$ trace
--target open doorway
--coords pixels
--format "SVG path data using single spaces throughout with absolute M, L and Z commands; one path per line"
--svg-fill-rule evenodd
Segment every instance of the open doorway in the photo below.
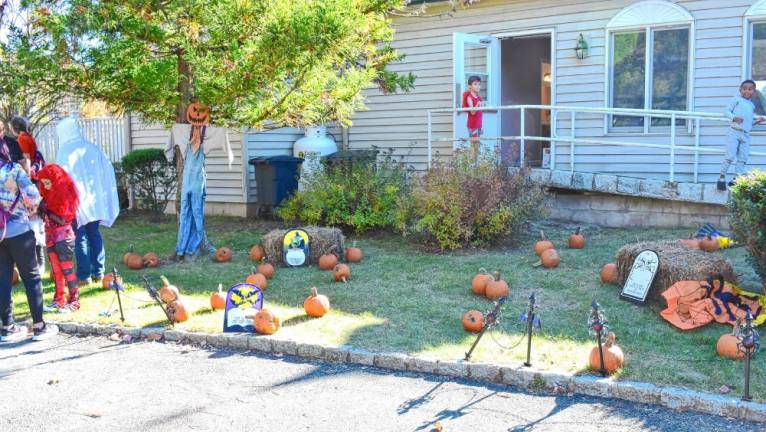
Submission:
M 550 33 L 508 37 L 500 38 L 500 105 L 550 105 L 552 81 L 551 54 L 552 49 Z M 549 110 L 530 110 L 525 111 L 525 134 L 529 135 L 549 137 L 551 129 L 551 116 Z M 544 156 L 549 150 L 549 142 L 525 140 L 524 166 L 544 166 Z M 520 114 L 518 110 L 502 110 L 500 117 L 500 131 L 502 136 L 521 136 Z M 504 161 L 516 166 L 520 165 L 520 140 L 504 141 L 501 145 L 501 156 Z

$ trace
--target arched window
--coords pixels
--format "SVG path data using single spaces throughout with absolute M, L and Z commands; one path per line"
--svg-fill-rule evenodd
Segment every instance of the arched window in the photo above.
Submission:
M 684 111 L 690 109 L 693 35 L 694 19 L 690 13 L 674 3 L 658 0 L 648 0 L 628 6 L 612 18 L 607 25 L 608 66 L 607 71 L 608 92 L 607 101 L 610 107 L 622 108 Z M 630 116 L 611 116 L 610 128 L 629 128 L 648 132 L 651 127 L 669 126 L 671 120 L 660 118 L 648 119 Z M 677 120 L 678 125 L 684 124 L 684 120 Z

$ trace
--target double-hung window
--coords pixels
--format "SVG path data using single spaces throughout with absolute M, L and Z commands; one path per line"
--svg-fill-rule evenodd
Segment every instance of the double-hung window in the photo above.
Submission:
M 690 110 L 690 98 L 692 31 L 693 27 L 690 15 L 679 7 L 666 2 L 648 1 L 635 4 L 623 10 L 611 21 L 607 31 L 608 45 L 608 106 L 614 108 L 683 111 Z M 620 115 L 611 115 L 609 119 L 609 129 L 619 131 L 649 131 L 653 128 L 670 126 L 670 118 Z M 677 119 L 676 125 L 684 125 L 684 119 Z

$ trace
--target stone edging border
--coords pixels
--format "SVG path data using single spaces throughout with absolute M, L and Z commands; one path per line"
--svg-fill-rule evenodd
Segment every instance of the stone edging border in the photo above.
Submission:
M 541 371 L 521 366 L 517 367 L 459 361 L 448 361 L 412 356 L 400 353 L 377 353 L 345 346 L 333 346 L 305 343 L 273 337 L 241 333 L 233 334 L 212 334 L 170 330 L 158 327 L 146 328 L 125 328 L 114 325 L 87 324 L 62 322 L 57 324 L 63 333 L 85 336 L 109 336 L 117 333 L 139 339 L 228 348 L 247 349 L 261 352 L 296 356 L 333 363 L 343 363 L 370 366 L 397 371 L 425 373 L 492 383 L 511 385 L 523 389 L 544 390 L 559 394 L 572 393 L 658 405 L 678 411 L 692 411 L 754 422 L 766 422 L 766 404 L 742 401 L 734 398 L 672 387 L 664 387 L 642 382 L 619 381 L 592 376 L 577 376 L 567 373 Z

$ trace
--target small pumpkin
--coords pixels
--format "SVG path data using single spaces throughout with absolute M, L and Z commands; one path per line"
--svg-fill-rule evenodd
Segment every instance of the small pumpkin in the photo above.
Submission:
M 536 254 L 539 256 L 546 250 L 555 248 L 554 247 L 553 243 L 547 239 L 543 231 L 541 229 L 540 234 L 541 239 L 535 243 L 534 249 Z
M 275 269 L 273 265 L 271 263 L 267 262 L 265 258 L 264 258 L 261 263 L 257 268 L 257 272 L 262 274 L 263 275 L 268 279 L 274 278 L 273 277 L 275 273 Z
M 351 275 L 351 271 L 348 265 L 344 264 L 337 264 L 333 269 L 333 276 L 336 283 L 341 281 L 345 283 L 350 279 Z
M 18 271 L 14 266 L 13 270 L 12 281 L 12 285 L 14 285 L 20 282 L 20 276 Z
M 270 335 L 275 333 L 279 330 L 280 326 L 280 319 L 268 309 L 261 309 L 254 317 L 254 325 L 256 332 L 261 334 Z
M 130 269 L 136 270 L 141 269 L 144 267 L 144 261 L 142 256 L 137 254 L 130 254 L 132 255 L 128 256 L 126 265 Z
M 255 244 L 250 250 L 250 257 L 253 262 L 259 263 L 265 256 L 265 251 L 262 245 L 258 244 Z
M 175 323 L 179 323 L 187 321 L 189 317 L 189 314 L 184 304 L 179 300 L 177 300 L 170 303 L 167 308 L 169 314 L 171 315 L 172 319 Z
M 134 252 L 134 249 L 132 245 L 130 245 L 127 252 L 123 255 L 123 264 L 126 266 L 128 266 L 128 261 L 131 256 L 136 255 Z
M 494 278 L 487 283 L 485 290 L 485 294 L 487 298 L 491 300 L 495 300 L 509 295 L 509 287 L 506 281 L 502 280 L 500 272 L 494 272 Z
M 537 267 L 541 265 L 546 268 L 553 268 L 557 267 L 560 263 L 560 257 L 558 253 L 555 249 L 546 249 L 540 256 L 540 261 L 536 265 Z
M 617 264 L 613 263 L 609 263 L 603 266 L 600 274 L 602 283 L 609 284 L 617 284 L 619 279 Z
M 318 266 L 320 270 L 332 270 L 338 263 L 338 259 L 336 255 L 331 253 L 321 255 L 318 262 Z
M 569 236 L 568 243 L 569 248 L 574 249 L 583 249 L 586 243 L 585 238 L 581 233 L 581 228 L 577 227 L 574 233 Z
M 493 276 L 488 273 L 484 268 L 480 268 L 478 273 L 474 277 L 472 281 L 471 287 L 472 293 L 479 295 L 484 296 L 486 292 L 486 287 L 489 282 L 493 280 Z
M 150 252 L 149 252 L 142 257 L 143 265 L 147 267 L 152 268 L 158 267 L 159 263 L 159 258 L 156 253 Z
M 714 252 L 719 250 L 720 248 L 718 241 L 714 238 L 709 235 L 705 238 L 699 242 L 700 249 L 706 252 Z
M 102 287 L 105 289 L 112 289 L 111 285 L 114 280 L 114 276 L 112 273 L 109 273 L 105 274 L 102 280 Z M 123 278 L 118 276 L 117 281 L 118 285 L 123 283 Z
M 681 239 L 680 242 L 685 246 L 691 249 L 700 249 L 700 242 L 699 240 L 694 238 L 692 233 L 691 233 L 688 239 Z
M 604 360 L 604 368 L 609 374 L 613 373 L 624 365 L 624 355 L 620 347 L 615 344 L 615 334 L 611 332 L 607 335 L 607 339 L 602 348 Z M 600 370 L 601 366 L 599 350 L 598 346 L 596 346 L 590 351 L 589 361 L 589 365 L 592 370 Z
M 227 298 L 227 294 L 223 292 L 223 285 L 219 283 L 218 291 L 211 294 L 210 300 L 211 308 L 214 310 L 221 310 L 225 309 L 226 302 Z
M 479 311 L 475 310 L 470 310 L 463 315 L 462 322 L 463 327 L 467 332 L 476 333 L 480 332 L 484 326 L 484 318 L 483 314 Z
M 218 248 L 213 259 L 217 262 L 221 263 L 225 262 L 229 262 L 232 258 L 233 253 L 232 250 L 226 247 L 222 247 Z
M 739 340 L 733 332 L 724 334 L 718 339 L 716 346 L 716 350 L 719 355 L 725 358 L 736 360 L 742 360 L 746 357 L 744 351 L 740 350 L 738 344 L 739 344 Z
M 179 299 L 180 292 L 176 286 L 170 284 L 169 280 L 164 276 L 160 276 L 164 286 L 160 288 L 159 293 L 160 298 L 164 303 L 169 304 Z
M 304 309 L 307 315 L 314 317 L 323 317 L 330 309 L 330 303 L 328 298 L 324 295 L 319 295 L 316 287 L 311 287 L 311 294 L 304 300 Z
M 268 286 L 268 281 L 265 275 L 257 272 L 254 267 L 251 274 L 246 278 L 245 282 L 256 286 L 262 290 L 266 290 Z
M 361 249 L 356 246 L 356 241 L 352 242 L 352 247 L 346 248 L 345 255 L 347 262 L 351 262 L 356 263 L 361 262 L 363 258 L 363 253 Z

